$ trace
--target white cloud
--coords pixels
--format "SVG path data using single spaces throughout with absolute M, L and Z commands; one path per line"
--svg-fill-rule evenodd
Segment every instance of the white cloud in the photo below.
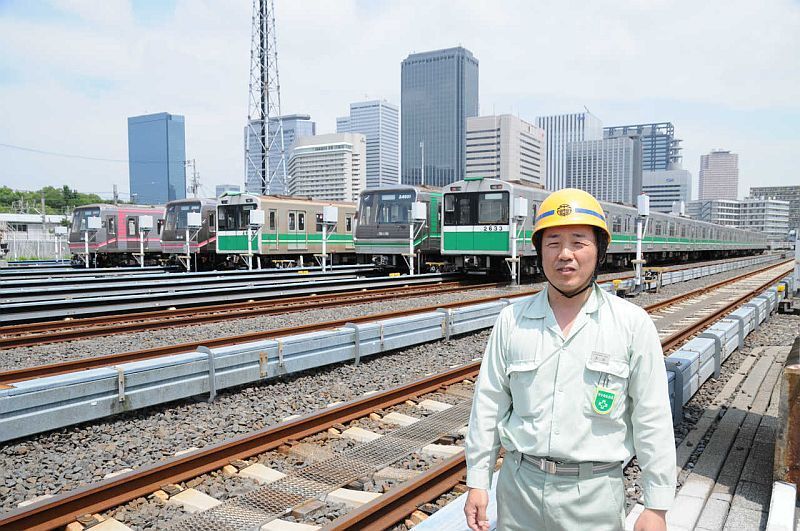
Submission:
M 349 103 L 366 97 L 385 97 L 399 104 L 400 63 L 409 53 L 463 44 L 480 60 L 482 112 L 488 113 L 496 103 L 498 112 L 552 113 L 578 110 L 583 102 L 593 109 L 624 104 L 631 110 L 658 100 L 728 109 L 730 113 L 776 109 L 799 113 L 796 94 L 800 81 L 800 6 L 791 0 L 747 1 L 536 1 L 477 2 L 277 0 L 278 48 L 283 111 L 311 113 L 321 132 L 333 131 L 335 117 L 345 114 Z M 169 19 L 145 24 L 137 20 L 128 2 L 62 0 L 57 7 L 73 15 L 68 24 L 56 18 L 0 18 L 0 44 L 5 62 L 20 75 L 19 82 L 0 84 L 0 141 L 55 151 L 123 159 L 127 156 L 126 116 L 163 111 L 186 115 L 188 157 L 194 157 L 209 191 L 217 183 L 243 180 L 242 132 L 247 114 L 251 2 L 216 0 L 179 0 Z M 59 180 L 86 190 L 109 189 L 112 181 L 127 189 L 127 166 L 23 154 L 0 148 L 0 184 L 33 188 Z M 725 126 L 706 122 L 701 111 L 696 119 L 675 123 L 687 149 L 687 168 L 693 170 L 695 156 L 716 146 L 740 150 L 741 161 L 752 161 L 754 171 L 785 175 L 791 170 L 789 159 L 777 155 L 767 131 L 731 131 Z M 627 115 L 599 116 L 608 124 L 632 121 Z M 798 136 L 784 140 L 797 152 Z M 673 119 L 660 114 L 649 120 Z

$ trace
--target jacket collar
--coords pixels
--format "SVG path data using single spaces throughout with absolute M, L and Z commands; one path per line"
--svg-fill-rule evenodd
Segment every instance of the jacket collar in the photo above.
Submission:
M 523 312 L 523 316 L 527 318 L 538 319 L 546 318 L 548 312 L 552 313 L 550 307 L 547 293 L 549 284 L 547 284 L 545 288 L 533 297 Z M 581 309 L 582 313 L 590 314 L 598 311 L 600 307 L 606 303 L 605 297 L 606 295 L 600 287 L 595 283 L 591 289 L 591 293 L 588 299 Z

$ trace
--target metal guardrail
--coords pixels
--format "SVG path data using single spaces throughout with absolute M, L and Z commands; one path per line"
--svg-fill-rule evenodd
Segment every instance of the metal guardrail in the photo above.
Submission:
M 502 309 L 513 300 L 504 299 L 498 302 L 484 303 L 356 324 L 332 330 L 302 334 L 212 349 L 201 348 L 197 351 L 84 371 L 18 382 L 0 391 L 0 442 L 49 430 L 206 393 L 212 396 L 220 390 L 344 361 L 358 362 L 364 357 L 491 327 Z M 683 355 L 697 360 L 688 363 L 674 354 L 667 359 L 670 389 L 674 411 L 682 406 L 705 379 L 714 372 L 707 364 L 712 363 L 715 369 L 740 341 L 740 337 L 714 325 L 710 331 L 700 351 L 682 349 Z M 765 319 L 768 312 L 755 308 L 777 308 L 776 290 L 772 288 L 743 308 L 753 314 L 758 311 L 759 322 Z M 758 326 L 748 312 L 747 328 Z M 729 319 L 732 328 L 739 330 L 739 320 Z M 603 288 L 613 289 L 607 282 Z M 712 351 L 708 339 L 715 345 Z

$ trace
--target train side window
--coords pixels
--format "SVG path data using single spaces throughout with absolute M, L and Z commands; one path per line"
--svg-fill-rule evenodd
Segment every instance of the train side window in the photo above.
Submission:
M 617 233 L 621 232 L 622 229 L 621 216 L 616 214 L 612 216 L 612 233 Z
M 655 230 L 655 235 L 661 235 L 662 233 L 662 224 L 660 221 L 655 223 L 654 232 Z
M 107 227 L 109 234 L 116 234 L 116 221 L 115 217 L 111 216 L 110 216 L 106 219 L 108 220 Z
M 213 213 L 209 213 L 208 224 L 209 230 L 210 232 L 214 232 L 216 231 L 215 218 L 215 214 Z
M 157 222 L 156 231 L 158 235 L 160 235 L 162 231 L 165 221 L 164 219 L 159 219 Z
M 288 215 L 288 230 L 290 231 L 294 231 L 295 229 L 295 213 L 291 211 Z
M 321 233 L 322 231 L 323 214 L 321 213 L 316 213 L 315 217 L 316 219 L 316 225 L 315 229 L 317 233 Z
M 134 217 L 128 217 L 127 220 L 127 234 L 130 235 L 135 235 L 137 232 L 137 219 Z
M 673 238 L 676 234 L 676 226 L 675 222 L 670 221 L 669 224 L 669 236 L 673 236 Z
M 305 231 L 305 224 L 304 220 L 305 218 L 304 214 L 305 213 L 299 212 L 297 216 L 298 231 Z
M 270 231 L 272 231 L 276 230 L 276 210 L 269 210 L 269 222 L 268 227 Z
M 345 226 L 345 231 L 348 232 L 352 232 L 352 217 L 350 216 L 346 216 L 345 221 L 346 221 Z

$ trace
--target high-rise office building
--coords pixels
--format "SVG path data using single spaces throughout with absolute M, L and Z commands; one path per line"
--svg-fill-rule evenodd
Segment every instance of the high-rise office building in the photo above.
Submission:
M 641 145 L 636 138 L 621 137 L 617 138 L 571 142 L 567 146 L 567 187 L 578 188 L 589 192 L 599 200 L 635 204 L 635 198 L 641 193 L 642 183 L 641 158 Z
M 789 229 L 795 229 L 800 228 L 800 185 L 792 186 L 779 186 L 751 187 L 749 195 L 752 197 L 758 197 L 788 201 L 790 204 L 789 221 Z
M 440 187 L 463 178 L 465 169 L 466 118 L 478 115 L 479 108 L 478 61 L 469 50 L 461 47 L 411 54 L 401 63 L 401 183 L 406 184 L 420 184 L 424 177 L 424 184 Z
M 588 112 L 540 117 L 536 118 L 536 125 L 545 130 L 546 140 L 546 177 L 545 188 L 554 191 L 567 186 L 567 147 L 570 142 L 601 140 L 603 136 L 603 128 L 602 123 L 596 116 Z
M 699 199 L 723 199 L 736 200 L 738 195 L 738 180 L 739 176 L 738 165 L 738 154 L 723 150 L 713 150 L 710 154 L 702 155 L 699 176 Z
M 166 113 L 128 117 L 129 178 L 130 192 L 132 201 L 139 204 L 164 204 L 171 200 L 186 198 L 185 151 L 185 124 L 183 116 Z
M 215 186 L 215 191 L 216 197 L 220 197 L 222 195 L 227 192 L 237 192 L 237 193 L 241 191 L 241 187 L 239 185 L 225 184 Z
M 350 116 L 337 118 L 337 133 L 360 133 L 366 135 L 366 188 L 374 188 L 390 185 L 399 184 L 399 122 L 398 107 L 384 100 L 374 100 L 354 103 L 350 105 Z
M 543 130 L 512 115 L 505 114 L 496 116 L 473 117 L 467 118 L 466 147 L 466 177 L 480 177 L 523 182 L 543 189 L 545 180 L 545 134 Z
M 246 164 L 248 171 L 245 184 L 245 191 L 249 193 L 278 195 L 287 193 L 288 169 L 288 163 L 295 140 L 301 136 L 313 136 L 316 132 L 316 125 L 308 114 L 291 114 L 269 119 L 269 131 L 275 132 L 278 127 L 278 120 L 282 120 L 283 132 L 283 146 L 280 145 L 280 139 L 276 137 L 276 141 L 269 149 L 269 160 L 268 177 L 274 176 L 267 187 L 263 187 L 258 174 L 253 168 L 260 167 L 262 160 L 259 150 L 260 143 L 255 136 L 254 131 L 260 131 L 259 127 L 245 127 L 244 132 L 247 145 L 256 147 L 250 150 L 251 165 Z M 286 167 L 280 164 L 282 148 L 284 150 Z
M 642 145 L 642 171 L 650 171 L 669 170 L 679 168 L 682 160 L 680 141 L 674 137 L 674 125 L 670 122 L 643 124 L 604 127 L 604 138 L 636 135 L 640 137 Z
M 301 137 L 296 140 L 289 163 L 289 194 L 333 201 L 357 201 L 359 194 L 366 186 L 366 135 L 355 133 L 343 133 Z
M 642 171 L 642 192 L 648 195 L 650 199 L 650 207 L 653 211 L 668 213 L 673 212 L 673 205 L 683 203 L 685 208 L 691 198 L 691 172 L 681 169 L 668 170 Z

